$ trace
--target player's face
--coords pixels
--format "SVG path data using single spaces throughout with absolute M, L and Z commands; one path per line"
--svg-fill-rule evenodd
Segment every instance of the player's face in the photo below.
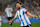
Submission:
M 7 6 L 10 7 L 10 5 Z
M 18 2 L 16 5 L 16 8 L 20 8 L 20 4 Z

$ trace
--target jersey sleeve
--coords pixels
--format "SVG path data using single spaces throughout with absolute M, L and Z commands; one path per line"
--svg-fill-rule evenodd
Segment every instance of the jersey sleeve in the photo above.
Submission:
M 26 12 L 28 10 L 24 8 L 21 10 L 24 10 Z
M 25 9 L 24 11 L 26 12 L 28 10 Z
M 27 14 L 27 9 L 23 9 L 26 14 Z

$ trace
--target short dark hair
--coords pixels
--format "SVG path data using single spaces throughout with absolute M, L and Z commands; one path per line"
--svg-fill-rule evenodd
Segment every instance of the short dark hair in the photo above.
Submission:
M 18 1 L 17 3 L 19 3 Z
M 16 2 L 19 3 L 21 5 L 23 3 Z
M 9 5 L 11 4 L 6 4 Z

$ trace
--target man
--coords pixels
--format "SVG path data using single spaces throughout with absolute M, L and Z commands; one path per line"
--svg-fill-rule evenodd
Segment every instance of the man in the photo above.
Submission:
M 28 16 L 29 15 L 35 18 L 38 18 L 34 16 L 24 8 L 22 8 L 21 4 L 19 3 L 16 4 L 16 7 L 17 7 L 18 11 L 16 12 L 15 17 L 13 18 L 13 20 L 10 21 L 11 22 L 16 19 L 16 17 L 19 17 L 20 21 L 21 21 L 21 27 L 29 27 L 28 25 L 30 25 L 30 27 L 31 27 L 31 23 Z M 27 14 L 29 14 L 27 15 Z
M 10 6 L 10 5 L 9 3 L 6 9 L 5 8 L 6 16 L 8 20 L 9 27 L 11 27 L 12 23 L 10 23 L 10 20 L 12 20 L 13 13 L 12 15 L 13 10 Z

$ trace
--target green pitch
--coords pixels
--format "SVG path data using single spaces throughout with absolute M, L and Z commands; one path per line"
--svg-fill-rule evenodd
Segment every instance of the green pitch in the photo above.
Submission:
M 40 23 L 33 23 L 32 22 L 31 27 L 40 27 Z M 20 23 L 14 23 L 13 22 L 12 27 L 20 27 Z M 1 27 L 8 27 L 8 24 L 7 23 L 3 23 Z

